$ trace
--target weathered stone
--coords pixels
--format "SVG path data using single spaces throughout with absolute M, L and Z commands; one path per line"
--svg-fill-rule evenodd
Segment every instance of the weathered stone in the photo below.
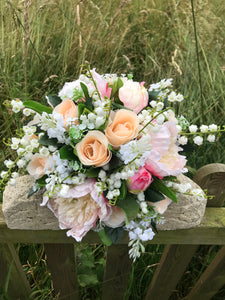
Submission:
M 12 229 L 22 229 L 39 230 L 50 229 L 55 230 L 59 229 L 58 222 L 57 218 L 54 215 L 47 207 L 41 207 L 40 204 L 42 202 L 42 198 L 43 192 L 39 191 L 28 198 L 28 194 L 30 190 L 34 183 L 34 181 L 29 175 L 17 178 L 17 185 L 13 186 L 8 185 L 5 189 L 3 196 L 3 204 L 2 208 L 6 221 L 8 227 Z
M 205 198 L 200 200 L 195 196 L 186 195 L 182 194 L 179 194 L 177 203 L 172 202 L 167 209 L 163 216 L 165 220 L 165 223 L 156 227 L 160 230 L 172 230 L 190 228 L 199 225 L 204 215 L 207 200 Z M 201 189 L 197 184 L 187 177 L 181 174 L 178 178 L 181 184 L 187 183 L 191 183 L 192 189 Z
M 16 186 L 7 186 L 4 192 L 3 199 L 3 211 L 8 227 L 12 229 L 21 229 L 40 230 L 49 229 L 56 230 L 59 228 L 57 219 L 51 211 L 46 207 L 41 207 L 40 204 L 42 201 L 42 192 L 37 192 L 29 198 L 27 196 L 34 182 L 30 176 L 23 176 L 19 178 L 18 177 Z M 160 230 L 172 230 L 190 228 L 199 225 L 204 215 L 206 204 L 206 200 L 200 200 L 195 196 L 190 196 L 179 194 L 178 199 L 178 203 L 171 203 L 166 211 L 163 215 L 165 219 L 165 223 L 156 227 Z M 180 183 L 190 183 L 193 189 L 201 188 L 197 184 L 182 174 L 179 178 Z

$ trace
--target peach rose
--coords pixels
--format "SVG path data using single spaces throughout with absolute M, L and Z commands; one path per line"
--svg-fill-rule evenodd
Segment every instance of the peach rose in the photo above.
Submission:
M 79 158 L 81 162 L 85 165 L 92 165 L 98 167 L 102 166 L 106 164 L 110 161 L 112 154 L 109 150 L 108 147 L 108 141 L 106 137 L 102 132 L 95 130 L 91 131 L 89 131 L 85 137 L 75 147 Z
M 116 149 L 118 149 L 120 145 L 124 144 L 135 138 L 137 136 L 139 128 L 138 118 L 136 114 L 133 112 L 125 109 L 121 109 L 116 112 L 112 121 L 108 126 L 105 131 L 106 137 L 107 137 L 110 144 Z
M 116 206 L 111 206 L 112 212 L 111 216 L 107 220 L 103 222 L 106 226 L 113 228 L 121 227 L 125 222 L 126 221 L 126 217 L 125 214 L 122 209 Z
M 28 173 L 36 179 L 42 178 L 41 177 L 45 174 L 47 170 L 51 170 L 53 166 L 53 162 L 52 157 L 46 157 L 42 156 L 38 153 L 36 153 L 32 158 L 27 167 L 27 169 Z
M 61 114 L 63 117 L 64 122 L 64 126 L 66 127 L 68 123 L 68 119 L 71 118 L 76 118 L 75 124 L 78 124 L 78 111 L 77 107 L 71 99 L 66 98 L 58 105 L 54 108 L 53 113 L 53 114 L 56 113 Z
M 149 97 L 148 98 L 148 93 L 145 87 L 144 86 L 144 82 L 140 83 L 132 81 L 133 80 L 129 80 L 124 83 L 124 84 L 119 90 L 119 99 L 123 102 L 124 106 L 133 110 L 134 112 L 138 114 L 143 108 L 147 106 Z
M 147 201 L 149 205 L 151 205 L 157 213 L 162 214 L 166 211 L 168 207 L 172 202 L 172 200 L 167 197 L 164 197 L 166 198 L 162 200 L 157 202 L 151 202 Z

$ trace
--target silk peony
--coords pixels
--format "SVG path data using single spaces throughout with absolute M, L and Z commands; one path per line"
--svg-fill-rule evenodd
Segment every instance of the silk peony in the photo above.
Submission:
M 77 153 L 80 160 L 84 165 L 92 165 L 98 167 L 102 166 L 106 164 L 110 161 L 112 154 L 109 150 L 108 147 L 108 141 L 106 137 L 102 132 L 95 130 L 88 132 L 81 142 L 78 143 L 75 148 L 76 148 Z
M 176 141 L 177 141 L 178 131 L 175 123 L 171 121 L 172 122 L 167 122 L 162 125 L 160 129 L 157 133 L 150 132 L 151 137 L 152 149 L 150 155 L 146 161 L 145 168 L 149 171 L 154 175 L 160 178 L 167 176 L 177 176 L 182 173 L 182 171 L 186 163 L 186 158 L 178 153 L 182 149 L 177 146 Z
M 140 167 L 138 171 L 131 177 L 127 180 L 127 187 L 130 193 L 137 194 L 147 189 L 151 183 L 153 179 L 151 175 L 144 167 Z
M 135 138 L 137 136 L 139 128 L 139 124 L 137 116 L 135 113 L 125 109 L 121 109 L 116 112 L 113 117 L 105 131 L 106 136 L 110 144 L 116 149 L 118 149 L 120 145 L 124 144 Z
M 148 105 L 148 101 L 149 97 L 148 98 L 148 93 L 144 86 L 144 83 L 140 83 L 132 81 L 133 80 L 129 80 L 124 83 L 124 84 L 119 90 L 119 99 L 123 102 L 124 106 L 131 109 L 137 114 L 145 107 Z
M 76 239 L 79 243 L 85 235 L 90 229 L 94 228 L 97 220 L 104 221 L 110 217 L 111 213 L 111 207 L 109 207 L 103 196 L 98 196 L 95 190 L 94 186 L 95 180 L 91 179 L 87 179 L 84 183 L 76 186 L 76 187 L 69 189 L 67 194 L 63 198 L 56 195 L 56 198 L 48 199 L 48 207 L 52 210 L 59 221 L 59 227 L 62 229 L 71 229 L 67 232 L 67 236 L 71 236 Z M 43 200 L 46 202 L 46 199 Z

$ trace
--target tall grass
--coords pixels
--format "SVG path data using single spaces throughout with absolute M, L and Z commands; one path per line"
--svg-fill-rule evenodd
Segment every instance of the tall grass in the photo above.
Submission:
M 105 1 L 97 0 L 69 1 L 57 0 L 0 0 L 1 25 L 0 30 L 0 60 L 1 64 L 0 75 L 0 124 L 1 138 L 7 138 L 13 136 L 20 123 L 19 117 L 16 118 L 9 113 L 3 104 L 6 99 L 20 98 L 24 100 L 31 99 L 42 102 L 47 93 L 57 93 L 65 81 L 70 81 L 77 78 L 82 69 L 82 64 L 88 62 L 100 73 L 132 73 L 137 81 L 145 81 L 146 85 L 164 78 L 174 77 L 174 87 L 188 98 L 176 109 L 179 114 L 183 114 L 193 123 L 199 124 L 202 119 L 207 123 L 225 124 L 225 73 L 224 49 L 225 39 L 224 23 L 225 7 L 223 0 L 194 0 L 195 18 L 197 31 L 200 71 L 198 67 L 196 55 L 196 42 L 194 32 L 191 5 L 191 1 L 165 0 L 111 0 Z M 127 292 L 127 297 L 135 299 L 144 294 L 145 288 L 150 280 L 163 248 L 149 246 L 146 253 L 139 262 L 135 265 Z M 215 144 L 202 146 L 189 153 L 189 165 L 196 168 L 211 162 L 225 162 L 225 139 L 221 137 Z M 29 279 L 32 273 L 37 280 L 35 290 L 42 289 L 46 279 L 40 278 L 38 270 L 47 276 L 48 272 L 41 267 L 34 272 L 37 263 L 36 253 L 44 264 L 44 253 L 39 250 L 35 252 L 35 258 L 29 258 L 32 249 L 22 248 L 27 260 L 32 261 L 33 266 L 25 266 Z M 173 295 L 173 299 L 181 299 L 195 280 L 195 276 L 189 275 L 189 279 L 183 279 L 184 285 Z M 199 271 L 201 265 L 208 263 L 207 255 L 215 252 L 207 250 L 203 253 L 198 254 L 192 269 Z M 11 151 L 1 144 L 0 161 L 0 168 L 2 168 L 4 159 L 12 155 Z M 51 295 L 39 292 L 40 297 L 49 299 Z M 199 84 L 199 70 L 202 84 L 202 95 Z M 202 96 L 204 109 L 201 108 L 201 96 Z

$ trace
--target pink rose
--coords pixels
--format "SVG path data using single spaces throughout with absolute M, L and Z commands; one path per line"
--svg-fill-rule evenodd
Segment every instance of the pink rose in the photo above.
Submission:
M 138 171 L 131 177 L 127 180 L 127 186 L 129 191 L 134 194 L 138 194 L 138 193 L 146 190 L 153 180 L 151 175 L 144 167 L 140 167 Z
M 93 78 L 94 78 L 96 82 L 97 88 L 103 98 L 106 96 L 108 98 L 110 98 L 112 89 L 109 87 L 108 86 L 108 82 L 100 75 L 94 70 L 96 69 L 93 69 L 92 72 Z
M 119 99 L 123 102 L 124 106 L 131 109 L 137 114 L 145 107 L 147 106 L 148 102 L 148 93 L 144 86 L 144 83 L 138 84 L 140 83 L 129 80 L 124 83 L 124 84 L 119 90 Z

